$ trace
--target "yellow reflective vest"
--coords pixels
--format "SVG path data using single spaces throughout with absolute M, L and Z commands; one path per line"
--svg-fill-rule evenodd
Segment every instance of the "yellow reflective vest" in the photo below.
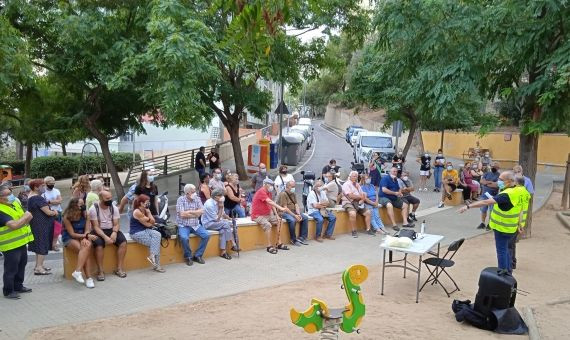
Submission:
M 489 224 L 490 228 L 501 232 L 511 234 L 516 233 L 521 222 L 522 218 L 522 213 L 524 209 L 524 202 L 525 194 L 516 187 L 504 189 L 500 194 L 507 194 L 513 207 L 509 211 L 504 211 L 499 208 L 498 204 L 494 204 L 493 209 L 490 216 L 490 220 Z M 528 198 L 527 200 L 527 209 L 528 207 Z
M 0 251 L 7 251 L 18 248 L 25 245 L 34 240 L 30 225 L 28 224 L 14 230 L 5 225 L 0 227 Z M 14 220 L 18 220 L 24 215 L 24 211 L 18 201 L 14 201 L 12 205 L 0 204 L 0 212 L 10 216 Z
M 523 210 L 522 209 L 521 227 L 523 227 L 523 229 L 526 225 L 527 215 L 531 198 L 531 195 L 525 187 L 519 185 L 514 188 L 516 190 L 515 191 L 519 192 L 522 198 Z

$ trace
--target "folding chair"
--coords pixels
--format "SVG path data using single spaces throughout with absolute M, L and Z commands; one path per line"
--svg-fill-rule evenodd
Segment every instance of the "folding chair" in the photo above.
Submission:
M 446 270 L 446 268 L 453 267 L 455 263 L 452 259 L 455 255 L 463 243 L 465 238 L 460 239 L 450 244 L 447 251 L 443 257 L 434 257 L 426 259 L 423 262 L 430 273 L 429 276 L 420 289 L 420 292 L 429 281 L 432 285 L 436 283 L 439 284 L 446 293 L 449 298 L 452 293 L 460 290 L 456 283 Z M 443 273 L 454 283 L 456 289 L 450 292 L 446 288 L 439 279 L 440 274 Z M 435 267 L 433 271 L 430 267 Z M 450 255 L 449 258 L 446 256 Z

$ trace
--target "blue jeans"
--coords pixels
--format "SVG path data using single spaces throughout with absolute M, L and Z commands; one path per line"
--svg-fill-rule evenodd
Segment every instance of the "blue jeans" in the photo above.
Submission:
M 314 218 L 316 222 L 316 236 L 319 237 L 321 236 L 324 219 L 321 213 L 318 210 L 314 212 L 309 215 Z M 328 223 L 327 229 L 325 233 L 325 236 L 332 236 L 334 229 L 336 221 L 336 218 L 332 211 L 328 211 L 328 215 L 329 225 Z
M 294 216 L 287 213 L 283 213 L 282 218 L 287 221 L 288 224 L 290 237 L 293 242 L 297 239 L 296 237 L 295 228 L 297 221 Z M 300 230 L 299 237 L 305 239 L 307 239 L 308 235 L 308 216 L 304 214 L 301 214 L 302 220 L 300 223 Z
M 435 188 L 440 189 L 441 189 L 442 183 L 442 177 L 443 167 L 434 167 L 434 172 Z
M 508 248 L 510 240 L 515 237 L 516 233 L 511 234 L 505 233 L 495 230 L 492 230 L 494 231 L 496 249 L 498 264 L 498 268 L 506 270 L 510 273 L 512 273 L 512 262 L 511 253 Z
M 366 208 L 370 210 L 371 212 L 371 225 L 374 230 L 384 229 L 384 226 L 379 214 L 378 208 L 368 204 L 366 204 Z
M 226 214 L 226 215 L 231 216 L 232 211 L 234 214 L 235 212 L 236 217 L 242 218 L 247 216 L 246 215 L 245 212 L 241 205 L 237 204 L 234 208 L 230 209 L 225 208 L 224 210 Z
M 195 252 L 194 257 L 201 257 L 205 250 L 209 240 L 210 236 L 206 229 L 201 225 L 199 225 L 198 229 L 194 230 L 192 227 L 180 225 L 178 231 L 178 236 L 182 245 L 184 257 L 185 259 L 192 258 L 192 253 L 191 249 L 189 245 L 189 240 L 190 234 L 196 234 L 201 240 L 198 248 Z
M 196 168 L 197 173 L 198 171 L 199 177 L 203 176 L 206 172 L 206 169 L 204 168 Z

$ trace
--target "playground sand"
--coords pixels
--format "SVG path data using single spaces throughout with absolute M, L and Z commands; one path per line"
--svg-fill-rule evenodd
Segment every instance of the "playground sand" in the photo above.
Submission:
M 35 330 L 29 334 L 29 339 L 107 339 L 112 338 L 139 339 L 318 339 L 318 335 L 305 333 L 290 322 L 288 309 L 306 310 L 312 297 L 323 299 L 330 307 L 341 307 L 347 303 L 344 291 L 340 289 L 341 280 L 340 273 L 279 286 L 251 291 L 231 296 L 189 304 L 182 304 L 109 319 L 96 320 L 84 323 L 60 326 Z M 370 273 L 368 280 L 362 285 L 366 314 L 360 327 L 361 334 L 341 334 L 340 339 L 506 339 L 514 336 L 501 335 L 480 330 L 468 325 L 457 323 L 451 310 L 452 299 L 474 300 L 480 271 L 485 267 L 495 265 L 496 260 L 492 233 L 466 241 L 456 256 L 457 266 L 449 271 L 462 289 L 448 298 L 439 286 L 426 286 L 420 295 L 420 304 L 415 303 L 415 278 L 412 273 L 404 280 L 400 269 L 390 268 L 386 271 L 385 296 L 379 295 L 380 266 L 369 267 Z M 559 223 L 550 207 L 560 203 L 560 194 L 554 192 L 547 207 L 535 216 L 532 239 L 519 242 L 518 247 L 519 268 L 514 272 L 520 288 L 531 293 L 527 296 L 517 296 L 516 306 L 521 313 L 524 307 L 531 307 L 542 339 L 560 339 L 569 337 L 570 332 L 565 320 L 570 317 L 570 294 L 567 289 L 570 278 L 570 267 L 568 263 L 568 244 L 570 233 Z

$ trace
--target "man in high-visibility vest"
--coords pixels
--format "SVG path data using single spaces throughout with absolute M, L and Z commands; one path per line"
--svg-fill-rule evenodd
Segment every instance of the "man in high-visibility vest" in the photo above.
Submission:
M 521 221 L 519 230 L 519 234 L 514 236 L 509 243 L 508 247 L 511 259 L 512 265 L 511 263 L 512 269 L 516 269 L 517 260 L 516 257 L 516 244 L 518 240 L 519 235 L 523 232 L 523 230 L 526 225 L 527 215 L 530 203 L 532 200 L 532 195 L 534 194 L 534 190 L 532 184 L 529 179 L 522 175 L 522 172 L 517 173 L 517 167 L 516 165 L 513 171 L 515 175 L 515 180 L 517 184 L 514 188 L 519 191 L 522 196 L 523 200 L 523 210 L 521 213 Z M 530 186 L 527 184 L 530 183 Z
M 10 299 L 20 299 L 20 293 L 28 293 L 32 291 L 30 288 L 23 286 L 25 272 L 25 268 L 27 263 L 27 249 L 26 245 L 34 239 L 29 223 L 32 218 L 32 214 L 24 211 L 8 186 L 4 185 L 0 185 L 0 250 L 4 256 L 3 293 L 4 297 Z
M 516 188 L 517 184 L 513 171 L 506 171 L 501 173 L 497 182 L 499 193 L 493 197 L 480 201 L 469 204 L 459 209 L 459 213 L 462 213 L 469 209 L 484 206 L 494 205 L 490 217 L 489 225 L 494 233 L 498 264 L 499 270 L 504 274 L 512 274 L 512 262 L 511 255 L 508 248 L 509 243 L 525 225 L 522 222 L 522 217 L 525 206 L 525 199 L 528 203 L 528 191 Z

